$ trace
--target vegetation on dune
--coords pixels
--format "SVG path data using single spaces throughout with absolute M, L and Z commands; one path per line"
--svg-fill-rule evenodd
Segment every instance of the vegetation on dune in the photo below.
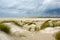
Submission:
M 9 33 L 10 32 L 10 28 L 6 25 L 2 24 L 5 23 L 13 23 L 17 26 L 22 27 L 26 24 L 28 24 L 28 26 L 33 24 L 36 25 L 36 22 L 40 22 L 38 21 L 32 21 L 28 22 L 30 21 L 25 21 L 20 24 L 19 22 L 12 20 L 3 20 L 5 21 L 1 21 L 0 24 L 0 30 L 5 31 L 3 32 Z M 48 20 L 46 21 L 42 24 L 40 28 L 39 27 L 35 27 L 34 30 L 34 31 L 38 31 L 44 29 L 48 27 L 52 27 L 60 26 L 60 22 L 56 20 L 52 20 L 53 21 L 51 22 L 53 26 L 50 25 L 49 22 L 50 21 L 52 21 L 50 20 Z M 27 30 L 31 31 L 32 28 L 31 27 Z
M 16 21 L 11 20 L 9 21 L 4 21 L 0 22 L 1 23 L 10 23 L 11 22 L 18 26 L 23 27 L 23 25 L 22 25 Z
M 28 25 L 35 24 L 34 22 L 30 22 L 29 24 L 28 22 Z
M 36 28 L 33 30 L 38 31 L 41 29 L 39 27 L 34 27 Z
M 51 20 L 48 20 L 46 21 L 42 24 L 41 29 L 45 29 L 46 27 L 55 27 L 60 26 L 60 21 L 56 20 L 52 20 L 52 22 L 51 22 L 53 26 L 50 25 L 49 22 Z
M 27 25 L 35 24 L 35 22 L 33 21 L 31 22 L 24 22 L 24 24 L 29 24 Z
M 56 40 L 60 40 L 60 31 L 55 34 L 55 38 Z
M 3 23 L 13 23 L 18 26 L 21 27 L 23 27 L 23 25 L 21 25 L 16 21 L 11 20 L 7 21 L 9 20 L 3 20 L 5 21 L 1 21 L 0 24 L 0 30 L 6 32 L 6 33 L 10 33 L 10 28 L 6 25 Z
M 34 27 L 34 31 L 39 31 L 41 29 L 38 27 Z M 32 28 L 31 27 L 27 30 L 30 31 L 31 31 Z
M 53 27 L 60 26 L 60 21 L 54 20 L 51 22 L 53 23 Z
M 40 28 L 36 27 L 35 26 L 34 30 L 37 31 L 44 29 L 48 27 L 55 27 L 60 26 L 60 22 L 56 20 L 51 20 L 53 21 L 50 20 L 48 20 L 44 22 Z M 33 24 L 37 22 L 32 21 L 34 22 L 29 22 L 31 23 L 27 22 L 28 26 L 29 25 Z M 51 24 L 53 25 L 50 25 L 49 21 L 51 21 Z M 29 31 L 32 29 L 30 26 Z M 36 25 L 37 24 L 35 24 L 35 25 Z
M 2 31 L 6 33 L 10 33 L 10 29 L 7 25 L 1 24 L 0 25 L 0 31 Z
M 49 22 L 51 20 L 46 20 L 48 21 L 45 21 L 42 25 L 40 29 L 45 29 L 46 27 L 50 27 Z

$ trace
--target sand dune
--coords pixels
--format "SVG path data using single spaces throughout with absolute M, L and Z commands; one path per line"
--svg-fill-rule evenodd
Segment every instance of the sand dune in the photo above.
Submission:
M 12 23 L 2 23 L 8 26 L 9 28 L 10 26 L 10 30 L 11 34 L 8 34 L 4 32 L 0 31 L 0 40 L 56 40 L 54 36 L 55 33 L 59 31 L 60 31 L 60 26 L 54 27 L 55 28 L 51 27 L 48 27 L 42 30 L 36 31 L 33 29 L 38 26 L 39 29 L 41 25 L 47 20 L 59 20 L 60 22 L 60 18 L 20 18 L 22 19 L 16 18 L 0 18 L 0 22 L 3 21 L 9 20 L 8 21 L 10 20 L 14 20 L 18 22 L 22 22 L 20 21 L 22 20 L 24 24 L 24 21 L 28 22 L 29 20 L 31 23 L 32 19 L 34 21 L 38 20 L 38 22 L 34 22 L 37 24 L 32 24 L 30 25 L 26 24 L 25 23 L 23 27 L 18 26 Z M 30 26 L 32 30 L 30 32 L 29 30 Z M 24 36 L 23 37 L 23 35 L 24 35 Z

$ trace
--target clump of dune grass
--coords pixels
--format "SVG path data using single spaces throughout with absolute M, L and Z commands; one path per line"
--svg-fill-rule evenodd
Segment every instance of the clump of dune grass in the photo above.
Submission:
M 56 40 L 60 40 L 60 31 L 55 34 L 55 38 Z
M 53 27 L 60 26 L 60 21 L 54 20 L 51 22 L 53 23 Z
M 0 31 L 2 31 L 6 33 L 10 33 L 10 29 L 7 25 L 1 24 L 0 25 Z
M 54 27 L 60 26 L 60 21 L 56 20 L 52 20 L 52 22 L 51 22 L 53 26 L 50 25 L 49 22 L 51 20 L 48 20 L 46 21 L 42 24 L 41 29 L 43 29 L 47 27 Z
M 39 31 L 41 29 L 39 27 L 35 27 L 34 29 L 35 31 Z
M 31 22 L 24 22 L 24 25 L 29 23 Z
M 34 22 L 30 22 L 30 23 L 27 24 L 29 25 L 36 24 Z
M 33 25 L 31 24 L 36 24 L 35 21 L 30 21 L 32 22 L 24 22 L 24 24 Z
M 7 20 L 0 22 L 1 23 L 10 23 L 11 22 L 20 27 L 23 27 L 23 25 L 22 25 L 18 22 L 13 20 L 5 21 Z
M 46 20 L 48 21 L 45 21 L 42 25 L 40 29 L 45 29 L 46 27 L 50 27 L 49 22 L 51 20 Z
M 34 31 L 39 31 L 40 29 L 40 28 L 36 26 L 34 29 Z M 31 31 L 32 28 L 31 27 L 27 30 L 30 31 Z

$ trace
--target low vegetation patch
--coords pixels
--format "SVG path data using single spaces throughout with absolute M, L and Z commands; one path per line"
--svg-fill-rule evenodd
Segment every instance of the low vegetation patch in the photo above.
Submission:
M 7 25 L 1 24 L 0 25 L 0 31 L 2 31 L 6 33 L 10 33 L 10 29 Z
M 51 22 L 53 23 L 53 27 L 60 26 L 60 21 L 54 20 Z
M 31 21 L 33 22 L 24 22 L 24 24 L 26 24 L 30 25 L 35 24 L 35 21 Z
M 42 25 L 40 29 L 45 29 L 46 27 L 50 27 L 49 22 L 51 20 L 46 20 L 48 21 L 45 21 Z
M 60 31 L 55 34 L 55 38 L 56 40 L 60 40 Z
M 11 22 L 18 26 L 23 27 L 23 25 L 20 25 L 20 23 L 16 21 L 10 20 L 8 21 L 4 21 L 0 22 L 1 23 L 10 23 Z
M 39 27 L 34 27 L 36 28 L 33 30 L 38 31 L 41 29 Z

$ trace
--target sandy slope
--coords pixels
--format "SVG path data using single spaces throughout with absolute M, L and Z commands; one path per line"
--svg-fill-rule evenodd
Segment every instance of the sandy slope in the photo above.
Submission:
M 27 36 L 29 37 L 21 37 L 10 35 L 5 34 L 7 33 L 0 32 L 0 40 L 55 40 L 53 36 L 50 34 L 43 33 L 37 32 L 39 33 L 33 33 L 33 36 L 31 37 Z
M 3 32 L 0 32 L 0 40 L 55 40 L 54 35 L 53 37 L 53 33 L 52 35 L 50 31 L 50 33 L 45 33 L 41 31 L 35 32 L 29 32 L 31 31 L 27 32 L 29 31 L 23 31 L 25 30 L 18 27 L 13 24 L 6 24 L 9 26 L 14 29 L 14 30 L 12 30 L 12 35 L 7 34 Z M 46 20 L 45 21 L 49 19 L 57 20 L 58 19 L 60 20 L 60 18 L 37 18 L 38 19 L 34 18 L 30 18 L 26 19 L 25 18 L 21 19 L 18 19 L 14 18 L 16 19 L 11 19 L 7 18 L 7 19 L 6 18 L 4 19 L 0 18 L 1 21 L 6 20 L 17 20 L 17 21 L 20 20 L 44 20 L 42 21 Z M 19 34 L 20 35 L 23 34 L 27 36 L 25 37 L 20 37 Z M 16 31 L 15 31 L 16 29 L 20 29 L 20 30 L 16 30 L 19 32 L 16 33 Z M 17 36 L 13 34 L 15 33 L 13 33 L 14 31 L 18 36 Z M 23 30 L 22 34 L 21 32 L 22 29 Z M 39 24 L 40 25 L 38 22 L 37 26 Z M 17 28 L 15 29 L 13 28 Z M 52 29 L 52 31 L 53 31 L 53 30 Z

